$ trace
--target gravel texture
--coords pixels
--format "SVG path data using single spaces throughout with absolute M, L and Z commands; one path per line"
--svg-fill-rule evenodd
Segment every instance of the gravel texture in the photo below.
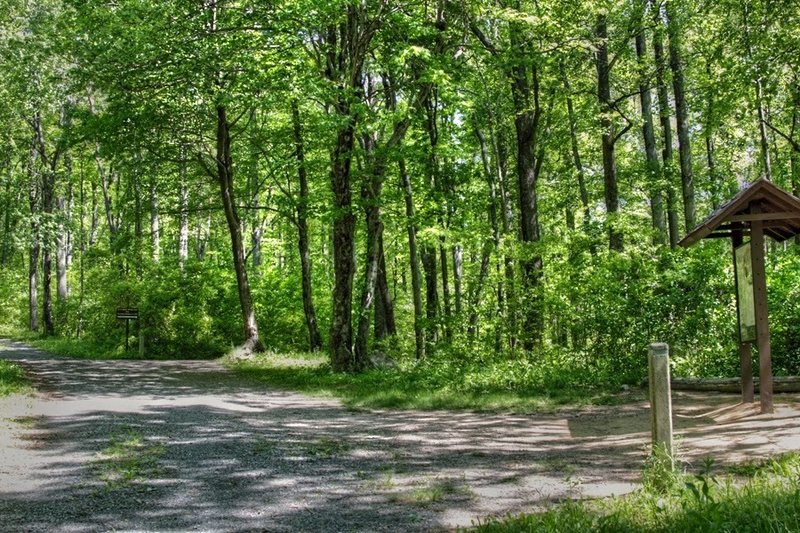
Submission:
M 22 363 L 40 391 L 34 396 L 0 397 L 0 531 L 417 531 L 450 530 L 489 516 L 528 511 L 565 498 L 605 496 L 634 489 L 647 451 L 649 417 L 645 404 L 575 410 L 551 415 L 478 414 L 469 412 L 349 411 L 338 402 L 270 389 L 244 381 L 212 361 L 95 361 L 58 358 L 9 341 L 0 341 L 0 357 Z M 684 460 L 696 462 L 709 453 L 722 463 L 800 448 L 800 420 L 796 396 L 780 397 L 775 415 L 757 416 L 750 406 L 737 405 L 734 396 L 675 395 L 676 425 L 680 430 Z

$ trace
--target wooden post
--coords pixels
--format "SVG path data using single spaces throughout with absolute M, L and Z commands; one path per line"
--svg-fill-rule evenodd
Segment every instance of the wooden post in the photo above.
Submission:
M 754 219 L 751 223 L 751 247 L 753 274 L 754 302 L 756 324 L 756 331 L 760 370 L 760 404 L 762 413 L 773 413 L 773 392 L 770 337 L 768 322 L 767 293 L 765 271 L 763 221 Z M 757 214 L 761 211 L 758 203 L 752 203 L 751 208 L 751 213 Z
M 653 453 L 660 449 L 666 452 L 671 461 L 673 453 L 673 437 L 672 414 L 669 360 L 669 346 L 665 343 L 651 343 L 648 348 L 650 396 L 652 429 Z
M 741 385 L 742 399 L 743 403 L 754 403 L 754 391 L 752 365 L 752 353 L 751 344 L 741 340 L 741 331 L 738 332 L 739 340 L 740 364 Z M 740 311 L 738 277 L 736 271 L 737 267 L 736 256 L 736 249 L 743 244 L 743 237 L 742 230 L 733 230 L 732 235 L 733 258 L 734 270 L 734 281 L 736 288 L 737 310 L 737 331 L 740 323 L 738 316 Z
M 141 325 L 141 319 L 137 319 L 138 331 L 138 352 L 139 358 L 144 358 L 145 346 L 145 341 L 143 333 L 143 329 Z

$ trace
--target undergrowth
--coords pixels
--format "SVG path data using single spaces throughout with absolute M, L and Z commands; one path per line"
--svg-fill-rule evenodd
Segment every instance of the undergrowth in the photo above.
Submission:
M 30 385 L 23 370 L 19 365 L 0 359 L 0 397 L 18 393 L 23 393 L 30 390 Z
M 692 476 L 660 472 L 669 479 L 653 483 L 654 476 L 644 476 L 645 482 L 643 488 L 627 496 L 593 501 L 571 501 L 559 504 L 544 512 L 500 519 L 492 518 L 478 525 L 474 530 L 484 533 L 530 532 L 558 532 L 562 533 L 591 531 L 608 532 L 738 532 L 742 531 L 757 532 L 800 531 L 800 453 L 793 452 L 759 463 L 746 463 L 727 471 L 734 474 L 721 479 L 713 474 L 713 461 L 707 461 L 699 473 Z
M 454 358 L 448 354 L 428 357 L 424 360 L 400 359 L 397 368 L 371 370 L 357 375 L 332 372 L 324 355 L 303 354 L 292 357 L 275 354 L 262 354 L 248 360 L 226 362 L 241 375 L 275 387 L 317 395 L 340 398 L 350 408 L 451 409 L 470 409 L 480 411 L 510 410 L 517 412 L 537 412 L 555 409 L 563 405 L 605 404 L 618 403 L 640 399 L 643 395 L 638 389 L 621 394 L 616 384 L 590 382 L 596 375 L 575 370 L 552 359 L 540 358 L 536 360 L 524 357 L 516 359 L 498 358 Z

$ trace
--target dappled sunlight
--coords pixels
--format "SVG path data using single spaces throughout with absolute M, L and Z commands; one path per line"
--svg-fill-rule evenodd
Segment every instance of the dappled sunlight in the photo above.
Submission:
M 349 524 L 374 524 L 373 530 L 427 530 L 437 526 L 466 526 L 478 518 L 530 510 L 566 498 L 623 494 L 636 488 L 642 463 L 648 454 L 649 412 L 645 403 L 580 409 L 556 414 L 520 415 L 440 411 L 348 411 L 338 402 L 260 388 L 210 362 L 119 361 L 83 361 L 48 357 L 18 345 L 4 348 L 1 356 L 19 361 L 46 384 L 45 393 L 36 398 L 2 400 L 3 417 L 13 430 L 1 431 L 0 508 L 4 527 L 52 530 L 52 516 L 58 516 L 60 529 L 182 529 L 236 530 L 258 528 L 273 530 L 342 530 Z M 698 398 L 678 398 L 675 408 L 682 453 L 692 462 L 708 454 L 725 463 L 743 456 L 751 459 L 799 446 L 800 422 L 797 411 L 784 404 L 771 416 L 729 416 L 742 410 L 724 405 L 698 406 Z M 137 444 L 129 453 L 149 453 L 130 476 L 112 484 L 97 473 L 116 466 L 104 454 L 117 435 L 135 435 Z

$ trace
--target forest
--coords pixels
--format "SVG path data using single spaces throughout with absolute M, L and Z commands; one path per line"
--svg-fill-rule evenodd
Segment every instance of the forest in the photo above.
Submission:
M 735 376 L 738 368 L 736 317 L 730 244 L 722 239 L 683 249 L 677 242 L 746 183 L 765 178 L 796 195 L 800 192 L 800 13 L 796 0 L 275 0 L 0 0 L 0 323 L 5 333 L 28 330 L 44 337 L 76 340 L 112 354 L 125 350 L 125 324 L 114 316 L 118 307 L 139 309 L 129 340 L 141 333 L 146 358 L 214 357 L 230 352 L 324 352 L 333 372 L 360 373 L 372 367 L 377 354 L 426 371 L 477 369 L 465 389 L 487 387 L 482 371 L 504 387 L 639 383 L 646 374 L 645 346 L 654 340 L 671 344 L 676 376 Z M 775 374 L 800 373 L 800 267 L 796 244 L 770 244 L 767 261 Z

